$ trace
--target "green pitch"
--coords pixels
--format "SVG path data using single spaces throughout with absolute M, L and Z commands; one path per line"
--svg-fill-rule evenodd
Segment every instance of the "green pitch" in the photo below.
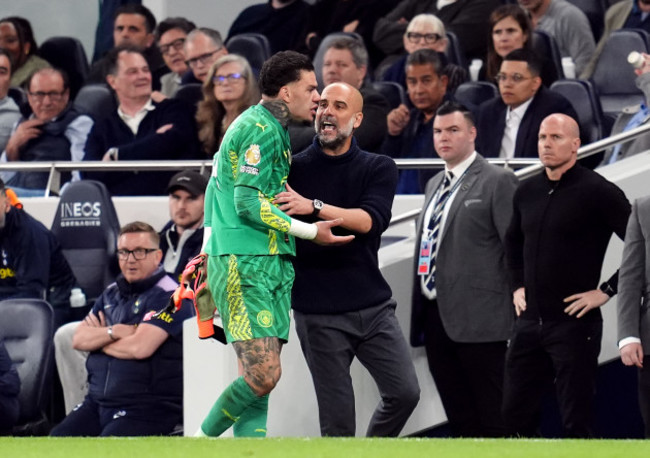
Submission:
M 206 457 L 215 458 L 262 458 L 406 458 L 410 457 L 425 458 L 469 457 L 474 458 L 503 458 L 514 457 L 535 458 L 548 457 L 595 458 L 600 457 L 647 458 L 650 454 L 650 441 L 603 440 L 472 440 L 430 439 L 308 439 L 280 438 L 258 439 L 202 439 L 174 437 L 148 438 L 0 438 L 0 457 L 5 458 L 167 458 L 175 457 L 200 458 Z

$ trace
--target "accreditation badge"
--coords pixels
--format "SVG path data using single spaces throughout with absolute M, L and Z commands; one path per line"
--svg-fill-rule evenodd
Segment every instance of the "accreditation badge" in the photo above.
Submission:
M 421 241 L 421 246 L 419 251 L 418 270 L 418 275 L 428 275 L 429 273 L 431 256 L 432 242 L 431 240 L 426 239 Z

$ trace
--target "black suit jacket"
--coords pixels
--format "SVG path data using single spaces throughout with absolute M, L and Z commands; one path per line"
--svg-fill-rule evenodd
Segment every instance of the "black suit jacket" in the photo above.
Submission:
M 553 113 L 563 113 L 578 121 L 578 117 L 572 105 L 565 97 L 546 88 L 541 86 L 525 113 L 522 119 L 517 135 L 515 147 L 515 157 L 538 157 L 537 139 L 540 125 L 544 118 Z M 482 103 L 479 108 L 477 127 L 478 136 L 475 148 L 486 157 L 498 157 L 505 128 L 507 108 L 500 96 Z

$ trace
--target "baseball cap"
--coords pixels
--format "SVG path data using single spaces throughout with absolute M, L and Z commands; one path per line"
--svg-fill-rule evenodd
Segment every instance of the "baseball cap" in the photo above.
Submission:
M 196 197 L 204 194 L 208 183 L 208 179 L 198 172 L 191 170 L 185 170 L 178 173 L 173 176 L 170 181 L 167 188 L 167 193 L 169 194 L 180 188 L 185 190 Z

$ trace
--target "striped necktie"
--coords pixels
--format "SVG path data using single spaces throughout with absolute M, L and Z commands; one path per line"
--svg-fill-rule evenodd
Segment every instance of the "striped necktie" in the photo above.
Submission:
M 451 189 L 451 182 L 453 178 L 453 174 L 450 171 L 445 174 L 445 177 L 437 199 L 435 203 L 431 218 L 428 227 L 428 237 L 431 242 L 431 253 L 429 274 L 425 282 L 425 286 L 431 293 L 435 288 L 435 263 L 437 251 L 437 245 L 441 228 L 440 227 L 445 205 L 449 197 Z

